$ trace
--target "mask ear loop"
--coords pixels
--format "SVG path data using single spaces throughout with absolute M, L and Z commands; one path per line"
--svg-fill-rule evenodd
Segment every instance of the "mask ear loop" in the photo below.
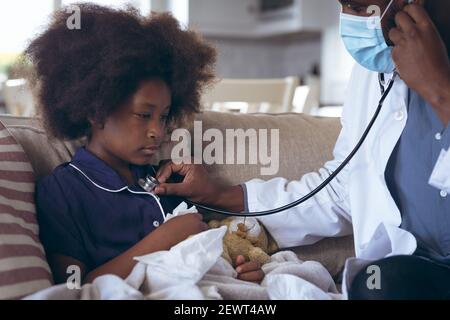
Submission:
M 394 1 L 395 0 L 391 0 L 384 12 L 381 16 L 380 19 L 380 21 L 382 21 L 384 17 L 392 5 Z M 406 0 L 409 1 L 413 1 L 411 0 Z

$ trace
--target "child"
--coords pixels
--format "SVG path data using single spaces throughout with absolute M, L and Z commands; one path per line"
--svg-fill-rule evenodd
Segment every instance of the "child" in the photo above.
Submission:
M 36 201 L 42 239 L 56 283 L 65 282 L 67 266 L 78 265 L 81 269 L 83 282 L 90 282 L 100 275 L 113 274 L 126 278 L 135 264 L 133 257 L 168 249 L 190 236 L 208 229 L 200 214 L 182 215 L 163 224 L 165 214 L 171 212 L 182 200 L 175 197 L 158 197 L 145 192 L 137 182 L 148 174 L 155 175 L 155 169 L 148 164 L 159 147 L 168 127 L 174 126 L 199 111 L 199 102 L 202 89 L 214 79 L 215 50 L 190 31 L 183 31 L 173 17 L 168 14 L 158 14 L 145 19 L 133 10 L 118 10 L 90 4 L 81 4 L 81 29 L 70 30 L 66 25 L 70 15 L 63 10 L 57 13 L 49 29 L 32 42 L 26 52 L 36 67 L 40 104 L 44 121 L 49 133 L 59 139 L 74 139 L 86 137 L 86 144 L 77 150 L 71 162 L 60 165 L 48 176 L 39 181 L 36 190 Z M 257 264 L 247 263 L 240 256 L 237 262 L 240 279 L 258 282 L 265 276 Z

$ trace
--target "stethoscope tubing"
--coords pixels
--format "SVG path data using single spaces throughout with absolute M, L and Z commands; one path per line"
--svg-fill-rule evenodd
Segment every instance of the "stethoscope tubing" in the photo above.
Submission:
M 355 147 L 347 157 L 332 174 L 317 187 L 308 194 L 289 204 L 273 209 L 255 212 L 235 212 L 214 208 L 194 202 L 190 201 L 186 199 L 186 202 L 200 209 L 202 209 L 211 213 L 215 213 L 228 216 L 245 217 L 256 217 L 272 215 L 288 210 L 305 202 L 314 196 L 328 185 L 347 165 L 359 150 L 366 139 L 380 113 L 386 98 L 389 94 L 394 84 L 397 73 L 395 70 L 393 75 L 387 86 L 386 90 L 382 89 L 382 95 L 375 113 L 359 141 Z

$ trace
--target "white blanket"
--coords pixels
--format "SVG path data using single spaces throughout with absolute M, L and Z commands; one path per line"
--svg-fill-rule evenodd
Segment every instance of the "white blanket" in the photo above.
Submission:
M 87 284 L 78 289 L 69 290 L 66 284 L 51 287 L 27 297 L 24 299 L 45 299 L 98 300 L 111 299 L 115 300 L 132 299 L 167 299 L 180 300 L 227 299 L 231 300 L 300 299 L 341 299 L 341 295 L 337 291 L 332 277 L 322 265 L 316 262 L 301 262 L 293 252 L 287 251 L 274 254 L 271 261 L 262 267 L 267 276 L 260 285 L 236 279 L 236 272 L 228 262 L 221 257 L 222 249 L 222 239 L 226 231 L 226 227 L 206 231 L 186 240 L 175 246 L 169 251 L 163 251 L 136 258 L 138 262 L 129 277 L 125 280 L 113 275 L 107 275 L 99 277 L 91 284 Z

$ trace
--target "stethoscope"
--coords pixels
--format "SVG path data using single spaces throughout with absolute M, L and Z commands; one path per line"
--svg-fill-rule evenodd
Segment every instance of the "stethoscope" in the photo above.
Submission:
M 281 207 L 269 210 L 256 212 L 242 212 L 238 213 L 209 207 L 204 205 L 193 202 L 186 199 L 186 202 L 199 208 L 211 212 L 229 216 L 246 217 L 266 216 L 276 214 L 290 209 L 303 203 L 314 196 L 323 189 L 343 170 L 358 151 L 364 142 L 379 115 L 385 101 L 393 86 L 395 79 L 398 75 L 395 70 L 394 73 L 387 86 L 385 89 L 385 85 L 384 74 L 379 74 L 379 81 L 381 92 L 381 97 L 374 115 L 356 146 L 338 168 L 324 181 L 317 187 L 308 194 L 297 200 Z M 142 188 L 148 192 L 152 192 L 159 185 L 159 181 L 154 177 L 147 175 L 145 179 L 139 180 L 139 183 Z

